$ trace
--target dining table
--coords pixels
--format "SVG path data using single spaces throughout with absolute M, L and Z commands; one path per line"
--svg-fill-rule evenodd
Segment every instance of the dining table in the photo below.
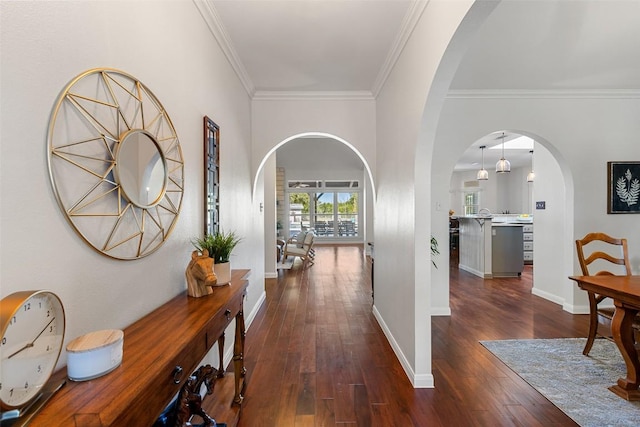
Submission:
M 626 377 L 618 379 L 616 384 L 609 387 L 610 391 L 623 398 L 630 401 L 640 400 L 640 362 L 632 325 L 635 317 L 640 310 L 640 275 L 619 276 L 611 275 L 597 275 L 593 276 L 569 276 L 570 279 L 576 281 L 578 286 L 585 291 L 590 291 L 610 298 L 614 301 L 615 310 L 611 325 L 612 336 L 626 364 Z

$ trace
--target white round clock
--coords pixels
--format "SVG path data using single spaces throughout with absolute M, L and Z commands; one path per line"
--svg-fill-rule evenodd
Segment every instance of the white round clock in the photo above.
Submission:
M 0 300 L 0 325 L 2 333 L 0 347 L 0 405 L 5 410 L 23 407 L 38 397 L 53 372 L 62 349 L 65 330 L 65 315 L 62 303 L 53 292 L 37 290 L 16 292 Z

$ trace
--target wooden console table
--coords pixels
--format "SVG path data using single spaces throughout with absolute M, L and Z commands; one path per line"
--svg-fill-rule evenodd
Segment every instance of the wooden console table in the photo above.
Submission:
M 216 385 L 212 396 L 206 396 L 203 406 L 209 411 L 211 404 L 207 404 L 207 400 L 229 399 L 224 405 L 230 408 L 235 401 L 236 421 L 224 419 L 214 412 L 208 412 L 216 421 L 236 425 L 244 385 L 245 371 L 243 358 L 245 329 L 243 310 L 243 301 L 248 284 L 247 277 L 251 270 L 233 270 L 230 285 L 214 289 L 214 294 L 199 298 L 188 297 L 186 291 L 124 329 L 123 364 L 104 377 L 82 382 L 69 381 L 30 422 L 35 426 L 73 426 L 82 427 L 105 426 L 151 426 L 166 407 L 176 395 L 186 380 L 197 368 L 214 343 L 224 336 L 224 332 L 234 318 L 236 319 L 234 350 L 234 379 L 233 396 L 220 396 L 219 391 L 230 388 Z M 67 372 L 65 368 L 53 375 L 63 379 Z M 222 365 L 222 347 L 220 357 Z

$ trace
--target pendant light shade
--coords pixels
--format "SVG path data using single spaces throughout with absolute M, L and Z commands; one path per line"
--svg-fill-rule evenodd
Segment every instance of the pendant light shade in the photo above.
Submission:
M 496 173 L 505 173 L 510 172 L 510 162 L 504 158 L 504 141 L 505 135 L 503 131 L 501 138 L 502 138 L 502 156 L 500 160 L 496 163 Z
M 482 169 L 477 172 L 477 180 L 488 180 L 488 172 L 484 167 L 484 149 L 487 147 L 483 145 L 484 146 L 479 146 L 482 151 Z
M 533 165 L 533 150 L 530 150 L 531 156 L 532 154 L 532 159 L 531 164 L 532 162 L 531 171 L 528 173 L 527 178 L 527 182 L 533 182 L 535 177 Z

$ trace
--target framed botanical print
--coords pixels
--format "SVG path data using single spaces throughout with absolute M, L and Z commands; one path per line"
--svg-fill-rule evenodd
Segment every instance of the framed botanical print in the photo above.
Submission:
M 219 231 L 219 212 L 220 206 L 219 202 L 220 176 L 220 152 L 219 127 L 209 117 L 205 116 L 204 119 L 204 193 L 205 235 L 212 235 Z
M 607 211 L 608 214 L 636 213 L 640 213 L 640 161 L 638 162 L 607 162 L 607 177 L 608 181 L 607 194 L 607 202 L 608 200 Z

